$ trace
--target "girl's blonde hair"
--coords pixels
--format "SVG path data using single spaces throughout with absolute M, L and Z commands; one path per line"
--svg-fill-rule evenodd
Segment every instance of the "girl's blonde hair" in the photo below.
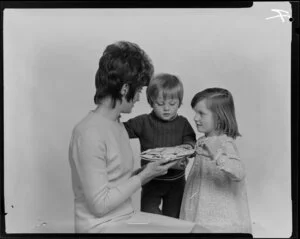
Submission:
M 198 102 L 203 101 L 201 100 L 206 100 L 206 107 L 212 111 L 214 115 L 215 123 L 215 130 L 220 133 L 223 133 L 235 139 L 237 136 L 241 136 L 238 130 L 238 127 L 235 115 L 235 110 L 234 103 L 232 95 L 228 90 L 220 88 L 209 88 L 197 93 L 193 98 L 191 102 L 192 109 L 194 108 Z
M 153 104 L 157 99 L 161 90 L 164 99 L 169 98 L 178 98 L 179 100 L 179 106 L 181 106 L 183 98 L 183 85 L 179 78 L 177 76 L 169 74 L 163 73 L 156 75 L 151 79 L 146 91 L 148 103 L 149 103 L 152 108 Z

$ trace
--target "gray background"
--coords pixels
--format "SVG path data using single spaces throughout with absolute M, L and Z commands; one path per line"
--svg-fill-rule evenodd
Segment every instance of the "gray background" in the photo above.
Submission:
M 238 124 L 243 137 L 237 140 L 239 149 L 246 166 L 249 204 L 255 237 L 290 237 L 292 222 L 291 216 L 290 87 L 290 65 L 291 21 L 282 22 L 280 18 L 266 19 L 277 14 L 270 9 L 281 9 L 291 13 L 290 3 L 263 3 L 259 2 L 249 9 L 71 9 L 5 9 L 4 14 L 4 146 L 5 193 L 6 227 L 8 233 L 45 232 L 73 232 L 73 196 L 71 186 L 71 176 L 68 161 L 68 145 L 72 128 L 89 110 L 93 109 L 94 77 L 99 59 L 106 45 L 119 40 L 128 40 L 139 44 L 152 58 L 156 73 L 166 72 L 178 75 L 183 82 L 185 90 L 183 104 L 178 112 L 188 118 L 196 132 L 193 120 L 194 113 L 190 106 L 190 102 L 194 94 L 208 87 L 224 87 L 231 91 L 234 97 Z M 136 104 L 131 115 L 122 115 L 123 121 L 150 110 L 143 90 L 140 102 Z M 131 143 L 135 154 L 136 166 L 138 166 L 139 142 L 133 139 Z M 139 192 L 134 195 L 135 207 L 139 208 Z

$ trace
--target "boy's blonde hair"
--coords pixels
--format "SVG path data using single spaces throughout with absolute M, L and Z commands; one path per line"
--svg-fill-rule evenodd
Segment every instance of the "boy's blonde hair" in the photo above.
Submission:
M 164 99 L 169 98 L 178 98 L 179 100 L 179 107 L 181 106 L 183 98 L 183 85 L 179 78 L 177 76 L 169 74 L 163 73 L 155 75 L 155 76 L 151 79 L 146 91 L 148 103 L 149 103 L 152 108 L 154 103 L 158 97 L 160 92 L 162 91 L 162 94 Z
M 203 101 L 201 100 L 206 100 L 206 107 L 212 111 L 214 115 L 215 123 L 215 130 L 218 132 L 223 133 L 235 139 L 237 136 L 241 136 L 238 130 L 238 127 L 235 115 L 235 110 L 233 98 L 231 94 L 228 90 L 220 88 L 208 88 L 196 94 L 193 98 L 191 102 L 192 109 L 194 108 L 198 102 Z

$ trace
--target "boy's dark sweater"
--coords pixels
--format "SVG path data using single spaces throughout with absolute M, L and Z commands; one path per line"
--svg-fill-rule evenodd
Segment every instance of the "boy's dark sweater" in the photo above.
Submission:
M 165 121 L 159 118 L 155 114 L 153 110 L 150 114 L 144 114 L 131 119 L 123 123 L 128 133 L 130 138 L 139 138 L 141 147 L 141 152 L 150 149 L 160 147 L 170 147 L 179 145 L 184 144 L 189 144 L 194 147 L 196 140 L 196 136 L 194 131 L 190 124 L 186 118 L 182 116 L 178 116 L 171 121 Z M 175 169 L 169 169 L 167 174 L 154 179 L 173 179 L 178 178 L 184 175 L 185 170 Z M 141 164 L 142 166 L 149 162 L 142 159 Z

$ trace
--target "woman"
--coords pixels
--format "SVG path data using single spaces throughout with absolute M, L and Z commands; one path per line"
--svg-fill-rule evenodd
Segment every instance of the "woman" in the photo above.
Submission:
M 82 233 L 137 232 L 152 233 L 167 232 L 171 233 L 182 232 L 207 232 L 201 227 L 197 226 L 193 223 L 158 215 L 139 212 L 135 212 L 132 203 L 131 196 L 146 183 L 155 177 L 166 174 L 169 168 L 176 163 L 164 164 L 164 160 L 150 163 L 142 170 L 132 172 L 134 161 L 128 135 L 123 125 L 119 120 L 121 113 L 130 113 L 134 105 L 138 100 L 142 87 L 147 85 L 153 73 L 153 66 L 147 54 L 135 44 L 123 41 L 107 46 L 99 62 L 99 67 L 95 76 L 96 90 L 94 101 L 98 108 L 88 113 L 76 126 L 73 131 L 69 149 L 69 159 L 72 175 L 72 184 L 75 197 L 75 232 Z

